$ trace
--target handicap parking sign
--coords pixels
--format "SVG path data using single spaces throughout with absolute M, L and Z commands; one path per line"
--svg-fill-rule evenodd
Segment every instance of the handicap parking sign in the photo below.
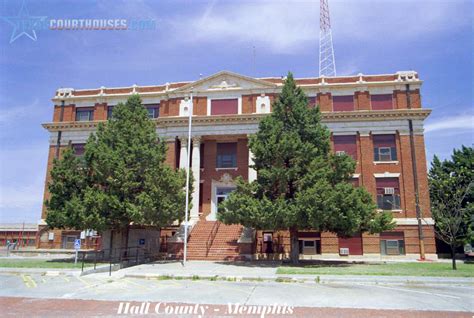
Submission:
M 78 250 L 80 249 L 81 245 L 81 240 L 79 239 L 75 239 L 74 246 L 75 249 Z

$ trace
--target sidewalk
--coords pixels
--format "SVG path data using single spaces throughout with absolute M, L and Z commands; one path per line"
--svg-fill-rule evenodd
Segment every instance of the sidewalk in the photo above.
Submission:
M 188 261 L 185 267 L 179 262 L 166 262 L 141 265 L 120 270 L 111 274 L 115 277 L 128 277 L 149 279 L 154 278 L 170 278 L 183 279 L 187 278 L 212 279 L 220 279 L 241 281 L 245 280 L 251 281 L 258 280 L 266 281 L 299 282 L 336 283 L 341 283 L 402 284 L 426 284 L 430 285 L 445 284 L 474 285 L 474 278 L 454 277 L 399 276 L 379 276 L 357 275 L 312 275 L 290 274 L 276 274 L 277 270 L 280 265 L 280 262 L 257 263 L 247 262 L 237 263 L 233 263 L 202 261 Z

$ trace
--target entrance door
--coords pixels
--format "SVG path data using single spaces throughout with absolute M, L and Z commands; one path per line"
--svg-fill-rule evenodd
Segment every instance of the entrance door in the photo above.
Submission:
M 216 189 L 216 196 L 217 208 L 217 212 L 219 212 L 219 210 L 221 207 L 221 203 L 226 200 L 229 195 L 233 190 L 234 192 L 234 188 L 222 188 L 220 187 Z
M 274 253 L 273 248 L 273 233 L 271 232 L 264 232 L 263 235 L 263 241 L 262 252 L 265 253 L 269 254 Z

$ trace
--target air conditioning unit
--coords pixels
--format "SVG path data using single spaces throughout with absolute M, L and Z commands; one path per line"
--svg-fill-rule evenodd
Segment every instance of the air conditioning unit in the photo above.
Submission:
M 337 151 L 334 153 L 338 156 L 346 155 L 344 154 L 347 152 L 344 151 Z
M 393 188 L 384 188 L 384 194 L 389 195 L 391 195 L 395 194 L 395 189 Z
M 348 256 L 349 254 L 349 248 L 340 248 L 339 250 L 339 254 L 342 256 Z

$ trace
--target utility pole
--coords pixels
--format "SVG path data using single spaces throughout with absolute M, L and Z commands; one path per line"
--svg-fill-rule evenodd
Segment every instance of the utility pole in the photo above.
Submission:
M 319 76 L 331 77 L 336 76 L 336 69 L 331 29 L 329 9 L 328 0 L 320 0 L 320 27 L 319 50 Z

